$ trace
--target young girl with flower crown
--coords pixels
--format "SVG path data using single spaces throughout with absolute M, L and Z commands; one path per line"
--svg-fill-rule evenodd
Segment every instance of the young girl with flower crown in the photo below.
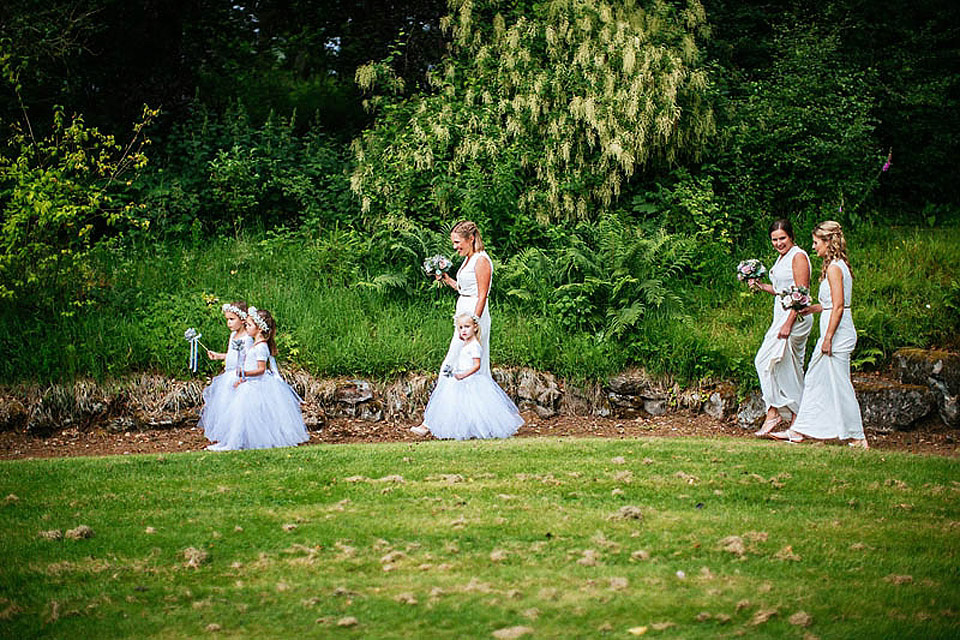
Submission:
M 253 345 L 246 354 L 240 373 L 233 383 L 236 391 L 223 418 L 224 431 L 219 443 L 207 448 L 216 451 L 294 446 L 309 439 L 301 414 L 299 398 L 290 386 L 279 375 L 275 359 L 276 349 L 275 341 L 276 327 L 273 317 L 268 311 L 249 307 L 246 321 L 246 331 L 253 339 Z
M 227 328 L 231 331 L 226 352 L 222 353 L 207 350 L 208 359 L 224 361 L 224 371 L 213 379 L 211 383 L 203 392 L 204 405 L 199 423 L 204 430 L 204 434 L 212 443 L 222 439 L 222 419 L 234 395 L 234 383 L 238 378 L 244 355 L 253 345 L 253 338 L 246 333 L 245 323 L 247 316 L 247 304 L 243 301 L 235 301 L 231 303 L 226 303 L 221 306 Z
M 446 365 L 440 375 L 449 379 L 449 383 L 443 384 L 438 383 L 431 396 L 424 415 L 422 436 L 428 431 L 440 439 L 505 438 L 513 435 L 524 422 L 516 406 L 497 384 L 488 371 L 482 368 L 483 350 L 481 343 L 479 318 L 473 314 L 461 313 L 455 317 L 455 328 L 457 336 L 462 343 L 455 363 Z

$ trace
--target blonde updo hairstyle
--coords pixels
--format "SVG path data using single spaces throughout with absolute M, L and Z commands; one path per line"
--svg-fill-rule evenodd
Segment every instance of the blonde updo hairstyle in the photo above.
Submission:
M 457 223 L 450 232 L 457 235 L 464 240 L 469 240 L 471 241 L 474 252 L 484 251 L 484 244 L 482 240 L 480 232 L 476 224 L 471 221 L 464 220 Z
M 853 276 L 847 252 L 847 247 L 844 235 L 840 224 L 831 220 L 819 223 L 813 230 L 813 234 L 827 245 L 827 253 L 826 257 L 823 261 L 820 277 L 820 281 L 824 280 L 827 273 L 827 269 L 831 263 L 840 260 L 844 261 L 850 270 L 851 276 Z

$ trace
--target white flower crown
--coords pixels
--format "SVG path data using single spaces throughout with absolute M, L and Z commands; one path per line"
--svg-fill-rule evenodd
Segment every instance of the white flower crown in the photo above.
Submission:
M 269 333 L 270 329 L 267 324 L 259 314 L 257 309 L 252 306 L 248 308 L 248 315 L 262 332 Z
M 475 324 L 479 325 L 480 323 L 480 317 L 479 317 L 475 314 L 470 314 L 470 318 L 472 319 Z M 464 314 L 458 314 L 454 313 L 452 317 L 452 318 L 456 324 L 456 319 L 461 315 L 466 315 Z
M 231 312 L 237 315 L 240 319 L 245 320 L 248 314 L 236 306 L 232 304 L 228 303 L 224 303 L 221 307 L 223 313 Z

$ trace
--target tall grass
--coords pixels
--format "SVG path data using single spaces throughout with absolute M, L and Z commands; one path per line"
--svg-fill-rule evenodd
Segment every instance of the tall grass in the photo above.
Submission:
M 407 371 L 432 371 L 439 365 L 450 337 L 454 292 L 435 287 L 417 274 L 416 250 L 398 243 L 378 246 L 356 232 L 332 230 L 317 238 L 276 234 L 213 241 L 197 246 L 162 244 L 103 251 L 90 271 L 100 286 L 90 298 L 74 306 L 37 315 L 0 302 L 0 380 L 7 382 L 69 379 L 78 376 L 108 377 L 141 370 L 156 370 L 174 376 L 188 376 L 183 330 L 193 326 L 203 333 L 206 346 L 223 351 L 227 336 L 219 309 L 220 302 L 239 298 L 272 311 L 278 320 L 281 361 L 294 363 L 320 375 L 388 377 Z M 533 367 L 584 380 L 600 379 L 633 364 L 685 380 L 724 376 L 754 385 L 753 354 L 768 324 L 774 302 L 770 295 L 750 294 L 731 276 L 734 263 L 746 257 L 759 257 L 769 264 L 775 255 L 761 237 L 729 255 L 717 248 L 695 278 L 677 279 L 682 313 L 647 313 L 617 336 L 600 326 L 579 324 L 551 311 L 549 291 L 540 305 L 513 298 L 496 277 L 490 305 L 495 319 L 492 357 L 495 364 Z M 861 366 L 880 366 L 899 346 L 957 347 L 960 330 L 960 229 L 887 228 L 858 230 L 847 234 L 855 277 L 854 318 L 861 337 L 854 359 Z M 216 372 L 218 363 L 203 362 L 203 373 Z M 437 239 L 415 238 L 415 245 L 426 247 Z M 820 262 L 814 257 L 815 286 Z

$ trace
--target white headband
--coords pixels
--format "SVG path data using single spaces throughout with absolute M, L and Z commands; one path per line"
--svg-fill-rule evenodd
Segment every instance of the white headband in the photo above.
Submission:
M 271 330 L 267 324 L 259 314 L 257 309 L 252 306 L 248 308 L 248 315 L 262 332 L 268 332 Z
M 232 304 L 228 303 L 224 303 L 221 307 L 223 313 L 231 312 L 237 315 L 240 319 L 245 320 L 248 314 L 236 306 Z

